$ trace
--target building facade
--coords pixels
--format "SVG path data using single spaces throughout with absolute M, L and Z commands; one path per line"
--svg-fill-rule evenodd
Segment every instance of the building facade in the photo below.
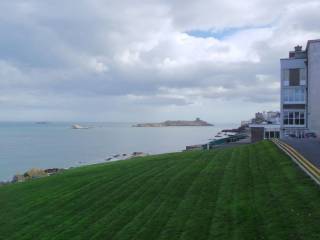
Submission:
M 312 131 L 316 133 L 320 137 L 320 40 L 313 40 L 308 42 L 307 47 L 307 60 L 308 58 L 307 67 L 308 84 L 307 117 L 307 127 Z
M 256 142 L 266 139 L 280 138 L 280 124 L 270 124 L 266 123 L 264 124 L 250 124 L 251 134 L 251 142 Z
M 309 40 L 306 49 L 303 51 L 301 46 L 296 46 L 294 51 L 289 51 L 289 58 L 281 59 L 281 128 L 281 137 L 289 136 L 304 137 L 305 132 L 312 131 L 320 134 L 320 71 L 320 40 Z

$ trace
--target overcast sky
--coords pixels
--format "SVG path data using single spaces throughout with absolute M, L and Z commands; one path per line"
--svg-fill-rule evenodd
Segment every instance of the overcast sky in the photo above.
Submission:
M 307 40 L 320 38 L 320 1 L 305 0 L 248 0 L 242 1 L 226 0 L 222 1 L 208 0 L 120 0 L 116 1 L 102 0 L 0 0 L 0 120 L 99 121 L 160 121 L 168 119 L 191 119 L 199 117 L 214 123 L 235 122 L 249 118 L 257 111 L 279 109 L 279 59 L 288 55 L 288 51 L 298 44 L 305 46 Z

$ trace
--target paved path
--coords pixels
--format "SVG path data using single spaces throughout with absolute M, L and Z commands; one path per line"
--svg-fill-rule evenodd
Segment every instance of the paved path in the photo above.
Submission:
M 302 139 L 290 138 L 286 138 L 281 140 L 290 145 L 294 148 L 308 160 L 311 162 L 320 169 L 320 140 L 319 138 L 315 139 Z

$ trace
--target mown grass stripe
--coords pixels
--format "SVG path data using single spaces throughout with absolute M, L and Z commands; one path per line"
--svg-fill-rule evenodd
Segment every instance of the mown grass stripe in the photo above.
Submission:
M 258 158 L 264 172 L 265 180 L 264 186 L 267 191 L 268 200 L 263 202 L 265 205 L 265 215 L 269 216 L 277 216 L 274 221 L 268 222 L 266 226 L 272 228 L 272 231 L 269 231 L 269 237 L 273 237 L 284 238 L 289 234 L 290 238 L 301 239 L 296 225 L 293 220 L 289 210 L 286 202 L 283 201 L 283 196 L 287 196 L 289 189 L 286 187 L 284 187 L 286 180 L 281 171 L 281 166 L 277 163 L 282 162 L 280 158 L 275 159 L 270 156 L 269 153 L 270 146 L 268 142 L 264 142 L 263 144 L 254 146 L 256 151 L 254 152 L 259 151 Z
M 140 227 L 141 226 L 145 224 L 148 220 L 148 218 L 152 215 L 154 211 L 157 207 L 157 205 L 152 202 L 139 214 L 128 224 L 124 228 L 122 231 L 128 233 L 125 235 L 121 234 L 121 231 L 117 236 L 123 240 L 128 239 L 133 239 L 136 233 L 139 231 Z M 180 208 L 180 206 L 185 199 L 189 199 L 188 198 L 184 198 L 180 203 L 179 206 Z M 188 212 L 186 207 L 184 210 L 184 213 L 188 213 Z M 212 160 L 214 159 L 210 159 L 210 161 Z M 177 224 L 176 220 L 175 223 L 176 224 Z M 215 155 L 215 153 L 212 154 Z
M 221 187 L 219 192 L 215 210 L 213 214 L 213 218 L 211 222 L 210 230 L 208 239 L 232 239 L 232 235 L 234 227 L 234 220 L 232 214 L 232 210 L 233 194 L 235 186 L 237 182 L 234 176 L 235 176 L 236 165 L 237 161 L 235 161 L 239 153 L 239 149 L 234 149 L 230 158 L 230 161 L 227 163 L 224 175 L 221 183 Z
M 219 154 L 215 158 L 203 172 L 202 172 L 198 182 L 197 189 L 196 193 L 198 197 L 196 204 L 189 209 L 191 213 L 184 226 L 184 229 L 179 239 L 183 240 L 192 239 L 202 240 L 208 237 L 211 224 L 212 218 L 215 208 L 218 195 L 221 185 L 221 178 L 223 177 L 226 165 L 230 159 L 231 154 L 232 156 L 233 149 L 228 151 L 224 150 L 219 151 Z
M 320 208 L 316 211 L 313 210 L 312 203 L 300 192 L 299 187 L 303 179 L 308 179 L 310 188 L 318 188 L 306 175 L 302 174 L 301 170 L 297 168 L 296 165 L 293 169 L 291 165 L 292 163 L 288 156 L 284 156 L 282 159 L 288 163 L 286 164 L 281 164 L 280 165 L 281 161 L 277 160 L 277 150 L 274 145 L 273 148 L 269 148 L 270 155 L 275 161 L 279 170 L 281 175 L 285 179 L 283 182 L 283 188 L 287 189 L 287 193 L 285 198 L 283 197 L 281 198 L 287 207 L 287 209 L 291 212 L 290 216 L 292 216 L 292 220 L 295 224 L 299 235 L 301 239 L 305 239 L 304 233 L 311 231 L 310 227 L 314 221 L 320 220 L 320 218 L 315 216 L 320 216 Z M 297 215 L 293 217 L 292 215 Z M 320 194 L 317 195 L 320 196 Z
M 52 224 L 57 228 L 65 229 L 63 231 L 63 232 L 68 231 L 72 231 L 72 227 L 74 223 L 77 222 L 73 219 L 79 218 L 78 214 L 75 211 L 74 207 L 78 208 L 82 206 L 82 209 L 85 203 L 85 202 L 80 205 L 80 206 L 76 204 L 71 200 L 66 201 L 68 208 L 67 206 L 68 211 L 62 212 L 60 212 L 59 208 L 56 208 L 56 206 L 53 201 L 53 203 L 48 202 L 49 207 L 48 207 L 44 209 L 40 208 L 40 209 L 36 214 L 33 210 L 33 214 L 35 221 L 32 227 L 37 226 L 37 230 L 43 229 L 47 229 L 45 228 L 50 227 L 46 222 L 51 222 L 49 221 L 44 221 L 40 217 L 44 215 L 45 220 L 50 220 L 50 215 L 47 214 L 51 212 L 57 211 L 59 212 L 58 216 L 60 217 L 58 218 L 57 218 L 55 223 L 50 223 Z M 24 228 L 20 235 L 13 237 L 18 237 L 20 238 L 29 234 L 30 230 L 29 232 L 28 226 L 24 226 Z M 64 222 L 59 221 L 59 219 L 63 219 L 64 217 L 69 215 L 68 221 L 62 221 Z M 99 197 L 100 194 L 92 192 L 92 196 Z M 40 220 L 38 224 L 37 225 L 38 219 Z M 68 227 L 69 224 L 71 227 Z M 93 200 L 95 199 L 91 199 L 91 201 Z M 42 232 L 42 234 L 44 233 L 46 232 Z
M 176 171 L 177 164 L 175 162 L 172 166 L 168 165 L 163 165 L 162 168 L 159 165 L 155 172 L 148 172 L 141 175 L 137 180 L 133 181 L 131 180 L 126 183 L 128 185 L 124 189 L 120 188 L 114 193 L 107 195 L 109 198 L 104 202 L 102 206 L 96 208 L 101 210 L 101 207 L 105 208 L 107 207 L 106 202 L 109 202 L 113 208 L 109 208 L 108 214 L 100 217 L 96 218 L 96 220 L 92 220 L 86 219 L 84 223 L 84 220 L 79 222 L 85 225 L 86 223 L 97 227 L 94 228 L 88 227 L 84 235 L 88 235 L 92 237 L 93 235 L 98 234 L 96 230 L 100 224 L 103 224 L 106 229 L 115 219 L 118 219 L 120 212 L 118 211 L 125 211 L 125 207 L 124 209 L 122 205 L 131 200 L 129 199 L 134 199 L 138 203 L 141 198 L 143 198 L 145 192 L 152 188 L 152 179 L 158 176 L 160 176 L 165 172 L 170 172 L 171 174 Z M 133 205 L 128 205 L 127 208 L 133 208 Z M 142 182 L 145 183 L 147 179 L 147 184 L 138 184 Z M 61 234 L 65 235 L 68 234 L 64 232 Z M 97 217 L 97 214 L 93 214 L 93 216 Z M 117 197 L 115 200 L 113 196 Z M 128 189 L 132 189 L 129 192 Z M 123 200 L 121 196 L 124 196 Z M 106 222 L 107 224 L 102 223 Z M 70 232 L 74 231 L 74 229 L 71 231 Z
M 253 199 L 253 195 L 254 183 L 252 177 L 250 165 L 250 161 L 248 148 L 245 146 L 239 154 L 240 161 L 237 161 L 235 176 L 238 182 L 235 185 L 233 197 L 233 204 L 232 202 L 233 210 L 234 221 L 235 226 L 239 226 L 238 228 L 234 228 L 233 235 L 233 239 L 261 239 L 262 233 L 262 228 L 256 228 L 256 224 L 259 224 L 259 219 L 254 208 Z
M 259 239 L 269 239 L 270 235 L 266 227 L 267 221 L 266 223 L 266 218 L 264 218 L 265 209 L 261 209 L 263 204 L 267 200 L 268 196 L 267 192 L 263 190 L 266 190 L 262 187 L 264 183 L 265 185 L 265 180 L 261 171 L 259 163 L 260 162 L 252 147 L 247 148 L 248 153 L 250 173 L 250 178 L 252 182 L 252 189 L 249 203 L 252 208 L 252 212 L 254 215 L 253 224 L 260 227 L 255 230 L 257 235 L 256 238 Z
M 97 231 L 95 235 L 91 238 L 94 239 L 104 238 L 109 239 L 113 238 L 115 234 L 123 228 L 127 223 L 131 221 L 132 218 L 146 207 L 150 200 L 154 197 L 155 191 L 159 191 L 163 187 L 167 186 L 174 177 L 176 173 L 190 167 L 194 162 L 191 161 L 190 164 L 180 165 L 178 164 L 176 168 L 169 172 L 169 171 L 164 172 L 164 176 L 161 176 L 162 180 L 165 179 L 160 186 L 160 189 L 154 186 L 152 182 L 157 180 L 157 178 L 150 179 L 148 182 L 144 183 L 144 185 L 148 184 L 147 190 L 148 190 L 148 187 L 153 191 L 153 194 L 148 194 L 147 197 L 140 194 L 136 195 L 144 200 L 139 202 L 139 198 L 127 201 L 128 203 L 123 206 L 119 203 L 115 213 L 110 214 L 110 212 L 107 217 L 102 218 L 99 224 L 105 225 L 106 230 L 101 236 L 101 232 Z
M 126 209 L 123 209 L 124 213 L 127 209 L 133 210 L 137 205 L 141 207 L 145 208 L 147 204 L 143 203 L 146 202 L 151 201 L 158 195 L 158 189 L 166 185 L 170 178 L 164 176 L 171 176 L 173 172 L 175 172 L 181 170 L 181 166 L 174 165 L 161 173 L 155 175 L 150 178 L 147 182 L 149 187 L 146 187 L 146 191 L 142 194 L 138 194 L 139 198 L 134 201 L 132 199 L 132 205 L 128 205 Z M 111 219 L 111 220 L 106 227 L 106 228 L 110 228 L 110 225 L 114 224 L 113 219 Z M 145 201 L 144 202 L 140 202 L 139 199 L 143 199 Z M 162 178 L 162 181 L 159 181 L 159 178 Z M 186 167 L 189 165 L 187 164 L 184 166 Z M 144 210 L 139 210 L 142 211 Z M 122 225 L 117 225 L 120 226 Z
M 76 221 L 72 221 L 77 217 L 77 213 L 75 216 L 73 205 L 76 207 L 81 206 L 87 206 L 83 209 L 90 207 L 83 204 L 85 204 L 81 199 L 77 201 L 82 204 L 77 204 L 71 199 L 65 200 L 67 199 L 61 199 L 68 204 L 67 207 L 68 211 L 59 212 L 58 218 L 63 219 L 65 215 L 70 215 L 74 217 L 68 219 L 68 222 L 63 222 L 55 227 L 60 228 L 65 230 L 62 232 L 68 231 L 72 231 L 72 226 Z M 144 168 L 145 170 L 141 173 L 145 174 L 149 172 L 150 173 L 146 176 L 140 174 L 136 174 L 133 178 L 128 179 L 131 184 L 136 182 L 139 183 L 141 182 L 141 176 L 144 176 L 144 179 L 148 179 L 150 177 L 154 174 L 159 172 L 161 170 L 161 166 L 159 164 L 149 169 L 149 167 Z M 46 209 L 41 208 L 37 215 L 34 211 L 34 220 L 41 219 L 42 214 L 43 215 L 51 217 L 47 213 L 43 211 L 51 212 L 60 211 L 59 206 L 55 205 L 54 202 L 48 202 L 48 205 Z M 120 187 L 129 182 L 126 181 L 120 185 L 115 186 L 117 191 L 114 195 L 119 199 L 123 195 L 128 194 Z M 93 192 L 89 195 L 85 193 L 86 187 L 83 192 L 84 196 L 89 197 L 93 197 L 98 198 L 102 195 L 99 191 Z M 40 230 L 41 228 L 45 229 L 50 226 L 46 226 L 48 224 L 40 225 L 47 222 L 42 220 L 36 228 Z M 30 232 L 27 226 L 23 226 L 26 228 L 22 231 L 21 235 L 25 235 Z M 165 170 L 167 166 L 167 163 L 162 164 Z M 67 228 L 65 227 L 71 224 L 71 228 Z M 55 224 L 59 223 L 59 219 L 57 219 Z M 109 194 L 108 199 L 112 199 Z M 104 202 L 104 207 L 106 207 L 106 202 Z M 105 187 L 110 186 L 108 183 Z M 96 209 L 100 209 L 98 205 Z M 35 221 L 34 226 L 37 225 Z M 13 236 L 16 237 L 22 237 L 20 236 Z M 115 198 L 114 201 L 118 201 Z M 46 233 L 43 230 L 42 233 Z M 95 204 L 97 202 L 93 201 Z M 64 209 L 66 208 L 61 208 Z M 61 233 L 64 234 L 66 233 Z
M 157 239 L 168 239 L 171 237 L 175 239 L 179 238 L 185 230 L 185 226 L 192 213 L 194 208 L 199 201 L 201 197 L 199 194 L 202 188 L 207 187 L 203 184 L 201 184 L 205 178 L 205 172 L 212 166 L 218 166 L 217 158 L 223 153 L 220 151 L 215 151 L 208 155 L 206 161 L 209 161 L 209 164 L 201 171 L 200 175 L 189 189 L 185 196 L 179 204 L 176 210 L 172 214 L 165 226 L 162 230 Z
M 133 239 L 144 239 L 148 236 L 151 239 L 155 239 L 159 234 L 163 228 L 167 223 L 173 213 L 176 209 L 179 204 L 181 199 L 183 199 L 188 191 L 192 185 L 193 181 L 198 177 L 202 169 L 208 165 L 208 161 L 204 161 L 204 153 L 196 161 L 186 169 L 177 174 L 172 180 L 165 188 L 166 193 L 159 196 L 158 201 L 153 204 L 159 205 L 152 216 L 150 216 L 148 222 L 142 226 L 140 230 L 137 234 Z

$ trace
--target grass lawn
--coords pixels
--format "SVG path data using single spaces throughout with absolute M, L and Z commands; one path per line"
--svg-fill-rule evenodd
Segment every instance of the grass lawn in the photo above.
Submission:
M 83 167 L 69 170 L 62 174 L 29 182 L 0 187 L 0 239 L 8 240 L 37 239 L 90 239 L 123 240 L 127 239 L 148 240 L 161 239 L 165 240 L 238 239 L 248 240 L 253 239 L 301 239 L 305 240 L 320 239 L 320 188 L 316 185 L 297 168 L 288 157 L 281 152 L 270 142 L 266 142 L 222 150 L 177 153 L 146 157 L 133 160 Z

